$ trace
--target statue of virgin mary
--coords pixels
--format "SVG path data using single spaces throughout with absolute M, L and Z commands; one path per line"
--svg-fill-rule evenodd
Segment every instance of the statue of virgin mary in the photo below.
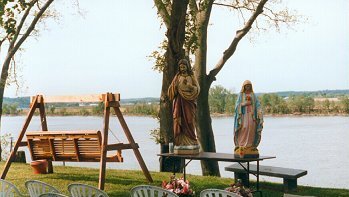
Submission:
M 257 148 L 260 142 L 261 138 L 261 132 L 263 128 L 263 117 L 261 107 L 257 97 L 254 93 L 251 81 L 247 80 L 243 82 L 243 85 L 236 103 L 235 110 L 234 135 L 234 145 L 235 143 L 234 155 L 242 158 L 255 157 L 259 157 L 259 152 Z

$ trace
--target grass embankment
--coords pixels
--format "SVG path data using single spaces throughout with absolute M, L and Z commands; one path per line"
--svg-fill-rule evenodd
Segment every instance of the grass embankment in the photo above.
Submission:
M 39 180 L 52 185 L 61 190 L 61 193 L 68 194 L 67 187 L 70 183 L 78 182 L 88 184 L 94 186 L 98 186 L 99 169 L 83 168 L 72 167 L 54 166 L 55 173 L 43 175 L 33 175 L 30 165 L 26 164 L 13 163 L 7 176 L 6 179 L 16 185 L 22 193 L 27 193 L 24 183 L 28 180 Z M 105 191 L 112 197 L 128 197 L 131 188 L 137 185 L 148 184 L 142 172 L 143 171 L 125 170 L 115 170 L 107 169 Z M 201 190 L 208 188 L 214 188 L 223 189 L 229 186 L 233 179 L 225 178 L 188 175 L 186 179 L 190 180 L 191 187 L 195 192 L 198 197 Z M 340 189 L 322 188 L 309 187 L 299 186 L 297 191 L 288 193 L 300 195 L 308 195 L 320 197 L 349 197 L 349 190 Z M 279 197 L 283 196 L 282 185 L 273 183 L 261 182 L 261 187 L 264 197 Z M 163 179 L 164 180 L 168 180 L 172 173 L 151 172 L 154 182 L 150 185 L 160 186 Z M 0 166 L 4 166 L 5 162 L 0 162 Z

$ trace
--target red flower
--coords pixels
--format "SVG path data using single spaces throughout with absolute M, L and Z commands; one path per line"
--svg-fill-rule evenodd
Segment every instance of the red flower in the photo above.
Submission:
M 162 181 L 162 188 L 165 188 L 167 184 L 167 182 L 166 181 Z
M 229 188 L 226 188 L 227 191 L 235 193 L 240 196 L 245 197 L 253 197 L 252 193 L 250 189 L 246 188 L 242 185 L 241 180 L 238 180 L 238 182 L 233 184 L 231 184 Z
M 183 193 L 188 193 L 189 189 L 188 186 L 184 186 L 182 190 Z
M 187 179 L 185 182 L 183 178 L 178 179 L 172 176 L 170 182 L 163 181 L 162 184 L 162 188 L 170 191 L 173 192 L 179 196 L 193 196 L 194 194 L 194 193 L 190 187 L 189 182 Z

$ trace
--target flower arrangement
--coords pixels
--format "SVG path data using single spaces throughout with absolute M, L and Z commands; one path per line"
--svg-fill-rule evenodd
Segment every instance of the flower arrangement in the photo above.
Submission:
M 232 192 L 237 194 L 238 195 L 242 197 L 253 197 L 252 191 L 249 189 L 244 187 L 240 179 L 238 179 L 236 183 L 231 184 L 230 187 L 226 188 L 226 191 Z
M 181 197 L 190 197 L 194 196 L 194 193 L 192 189 L 190 189 L 190 185 L 188 180 L 184 181 L 183 177 L 179 179 L 174 176 L 171 176 L 169 182 L 163 181 L 162 184 L 162 188 L 170 191 L 175 193 L 176 194 Z

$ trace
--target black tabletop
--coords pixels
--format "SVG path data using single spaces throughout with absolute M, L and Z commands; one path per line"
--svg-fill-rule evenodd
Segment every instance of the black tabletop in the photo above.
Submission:
M 266 159 L 270 159 L 277 158 L 274 156 L 261 156 L 254 158 L 245 158 L 235 157 L 234 154 L 224 153 L 203 152 L 202 152 L 198 153 L 200 154 L 187 155 L 183 154 L 179 154 L 167 153 L 157 154 L 158 156 L 171 157 L 187 159 L 198 160 L 214 160 L 218 161 L 237 162 L 243 162 L 260 161 Z

